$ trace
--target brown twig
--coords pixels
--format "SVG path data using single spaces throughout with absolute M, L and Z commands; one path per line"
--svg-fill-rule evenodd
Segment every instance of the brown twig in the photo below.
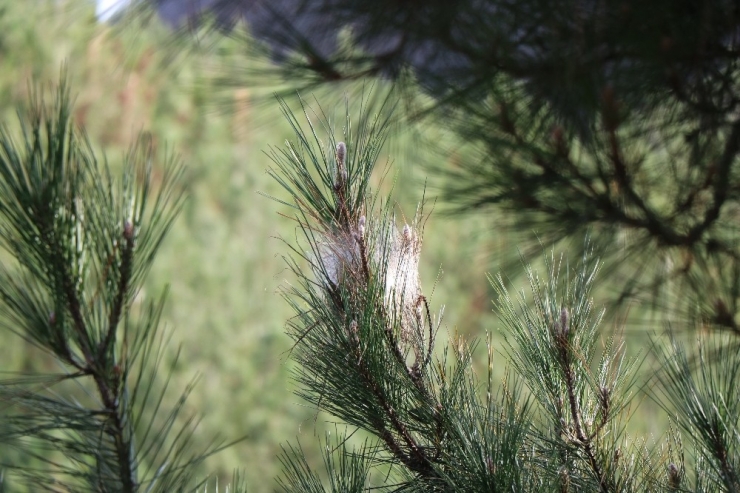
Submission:
M 47 226 L 44 230 L 49 244 L 52 249 L 53 262 L 61 275 L 57 280 L 60 284 L 65 297 L 67 305 L 86 365 L 82 370 L 93 377 L 105 410 L 105 414 L 111 422 L 105 425 L 108 433 L 113 438 L 122 488 L 125 493 L 134 493 L 138 486 L 135 478 L 136 474 L 130 441 L 125 438 L 126 428 L 120 407 L 121 403 L 118 394 L 119 387 L 117 374 L 112 376 L 117 380 L 112 385 L 109 380 L 111 376 L 105 366 L 100 364 L 101 360 L 93 350 L 87 327 L 82 312 L 82 308 L 75 285 L 70 275 L 63 257 L 60 243 L 56 239 L 53 228 Z M 74 359 L 69 361 L 74 365 Z M 72 353 L 68 350 L 70 358 Z
M 568 340 L 570 330 L 568 312 L 565 308 L 561 313 L 561 322 L 555 324 L 554 337 L 558 350 L 559 360 L 565 379 L 569 408 L 576 438 L 575 442 L 584 452 L 590 467 L 597 479 L 600 491 L 606 493 L 613 490 L 609 483 L 605 473 L 595 454 L 593 447 L 593 437 L 586 436 L 581 421 L 578 400 L 575 391 L 575 378 L 572 365 L 571 350 Z
M 99 350 L 99 357 L 103 359 L 110 349 L 115 337 L 115 333 L 118 325 L 132 272 L 133 255 L 134 245 L 134 225 L 126 220 L 123 230 L 124 247 L 121 254 L 120 275 L 115 298 L 112 305 L 109 319 L 108 330 L 105 338 L 100 345 Z

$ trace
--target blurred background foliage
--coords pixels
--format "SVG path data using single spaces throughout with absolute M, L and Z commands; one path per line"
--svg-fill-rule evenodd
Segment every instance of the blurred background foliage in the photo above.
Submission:
M 1 1 L 0 6 L 0 107 L 3 122 L 11 123 L 18 106 L 24 106 L 31 83 L 54 83 L 64 63 L 75 100 L 75 121 L 85 128 L 95 149 L 102 150 L 115 167 L 139 132 L 147 132 L 161 154 L 173 150 L 187 166 L 188 201 L 159 254 L 141 297 L 156 297 L 170 285 L 164 321 L 174 332 L 171 347 L 172 358 L 181 349 L 174 387 L 183 388 L 196 374 L 200 379 L 187 405 L 203 417 L 197 437 L 205 443 L 216 435 L 232 440 L 244 435 L 245 440 L 208 461 L 202 471 L 214 471 L 226 482 L 236 468 L 242 469 L 253 492 L 274 491 L 280 445 L 296 438 L 309 444 L 334 426 L 325 417 L 302 405 L 293 393 L 288 356 L 290 342 L 282 330 L 290 311 L 276 290 L 289 280 L 281 255 L 286 249 L 279 238 L 295 235 L 294 223 L 279 214 L 281 208 L 264 196 L 280 193 L 265 171 L 271 164 L 264 151 L 292 136 L 270 94 L 279 87 L 266 83 L 255 89 L 222 83 L 239 79 L 245 69 L 260 63 L 245 54 L 242 41 L 205 32 L 204 37 L 178 36 L 152 18 L 122 25 L 97 23 L 93 3 L 85 0 Z M 495 269 L 493 252 L 516 250 L 516 239 L 497 236 L 495 214 L 446 217 L 435 212 L 425 231 L 421 277 L 434 309 L 446 304 L 442 338 L 458 334 L 473 339 L 497 330 L 490 303 L 493 295 L 485 274 Z M 463 150 L 443 156 L 429 142 L 455 148 L 454 136 L 444 129 L 428 122 L 423 128 L 393 134 L 382 159 L 393 164 L 381 186 L 389 190 L 393 185 L 399 213 L 411 217 L 424 191 L 425 171 L 415 163 L 435 161 L 439 166 L 458 167 Z M 55 369 L 55 363 L 13 335 L 0 333 L 0 370 L 5 372 Z M 327 114 L 344 115 L 344 91 L 317 89 L 314 94 L 302 94 L 310 102 L 318 100 Z M 361 82 L 347 85 L 346 91 L 354 97 L 371 89 Z M 321 461 L 319 450 L 305 447 L 310 460 Z M 385 90 L 379 82 L 373 90 L 380 95 Z M 8 460 L 7 452 L 0 448 L 0 460 Z M 427 190 L 426 197 L 432 203 L 434 194 Z

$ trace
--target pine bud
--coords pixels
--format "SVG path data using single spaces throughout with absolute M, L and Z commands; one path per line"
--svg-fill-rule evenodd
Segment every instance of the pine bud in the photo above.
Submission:
M 346 147 L 343 142 L 339 142 L 336 147 L 336 164 L 337 168 L 334 186 L 336 191 L 338 192 L 344 188 L 347 182 L 347 171 L 345 165 Z
M 561 491 L 569 491 L 570 481 L 570 475 L 568 469 L 564 466 L 560 468 L 559 473 L 561 487 Z
M 359 345 L 359 336 L 358 325 L 355 319 L 350 322 L 349 329 L 349 333 L 352 343 L 356 345 Z
M 668 467 L 668 475 L 669 483 L 670 487 L 676 489 L 680 487 L 681 481 L 681 475 L 679 470 L 674 463 L 670 463 Z
M 600 398 L 602 409 L 603 407 L 604 412 L 608 412 L 610 405 L 611 390 L 607 387 L 603 386 L 600 387 L 601 399 Z
M 336 146 L 336 153 L 337 165 L 339 169 L 344 168 L 345 163 L 346 151 L 346 146 L 344 142 L 339 142 Z
M 567 308 L 562 308 L 560 316 L 560 325 L 563 337 L 567 338 L 569 333 L 569 313 Z
M 360 238 L 364 238 L 365 232 L 365 227 L 366 219 L 364 215 L 363 215 L 359 218 L 358 225 L 358 230 Z
M 134 231 L 133 224 L 128 220 L 124 221 L 123 235 L 126 240 L 131 240 L 133 237 Z
M 411 242 L 412 238 L 412 231 L 409 225 L 407 223 L 403 228 L 402 233 L 404 244 L 407 244 Z
M 54 326 L 56 323 L 56 315 L 54 311 L 51 311 L 49 315 L 49 319 L 48 321 L 50 326 Z

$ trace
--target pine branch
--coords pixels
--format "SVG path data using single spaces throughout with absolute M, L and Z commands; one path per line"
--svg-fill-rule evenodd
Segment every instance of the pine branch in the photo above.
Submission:
M 62 81 L 53 105 L 46 105 L 38 94 L 34 96 L 28 119 L 21 119 L 22 145 L 18 145 L 7 127 L 0 134 L 0 243 L 16 262 L 0 271 L 0 309 L 3 326 L 56 357 L 64 370 L 60 375 L 44 375 L 30 379 L 7 379 L 0 382 L 0 395 L 7 429 L 0 432 L 0 442 L 17 444 L 23 457 L 42 464 L 38 471 L 23 464 L 6 464 L 9 472 L 31 485 L 66 491 L 176 491 L 199 486 L 193 479 L 194 468 L 222 447 L 215 442 L 203 450 L 191 450 L 195 419 L 181 416 L 189 388 L 169 410 L 165 404 L 170 373 L 161 369 L 165 344 L 159 326 L 163 303 L 144 304 L 138 315 L 130 306 L 158 249 L 182 203 L 182 191 L 175 184 L 180 174 L 179 168 L 165 168 L 159 189 L 151 187 L 151 163 L 154 159 L 150 146 L 138 145 L 128 157 L 121 177 L 113 177 L 106 165 L 100 165 L 82 131 L 71 124 L 71 110 L 66 85 Z

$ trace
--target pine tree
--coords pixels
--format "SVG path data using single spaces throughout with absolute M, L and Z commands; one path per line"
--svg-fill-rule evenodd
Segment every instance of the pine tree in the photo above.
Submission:
M 343 141 L 336 140 L 334 123 L 302 106 L 307 122 L 302 124 L 283 101 L 283 111 L 295 130 L 295 139 L 271 154 L 277 166 L 270 172 L 286 190 L 291 200 L 276 199 L 293 209 L 298 239 L 286 242 L 292 254 L 286 258 L 296 280 L 284 292 L 295 313 L 287 325 L 294 344 L 291 355 L 300 364 L 295 375 L 301 398 L 347 426 L 323 444 L 327 483 L 309 465 L 300 446 L 287 446 L 281 459 L 285 469 L 279 483 L 285 492 L 446 491 L 597 491 L 601 492 L 692 491 L 738 491 L 740 402 L 736 388 L 740 357 L 728 334 L 713 333 L 702 338 L 697 361 L 677 338 L 665 347 L 657 342 L 653 351 L 658 364 L 652 395 L 675 425 L 658 442 L 626 433 L 643 375 L 637 372 L 642 360 L 627 358 L 621 337 L 602 328 L 604 310 L 594 306 L 593 293 L 602 263 L 594 257 L 593 246 L 587 240 L 581 262 L 571 265 L 563 256 L 544 255 L 545 274 L 526 269 L 529 289 L 512 295 L 502 275 L 490 279 L 497 293 L 495 307 L 501 317 L 509 372 L 502 382 L 493 381 L 493 348 L 488 341 L 488 378 L 479 379 L 472 366 L 474 345 L 460 338 L 440 345 L 437 335 L 442 315 L 433 311 L 419 282 L 419 263 L 425 219 L 422 203 L 410 224 L 398 224 L 391 201 L 370 190 L 370 177 L 390 119 L 381 114 L 342 121 Z M 361 429 L 370 438 L 355 448 L 348 446 L 348 437 Z
M 119 174 L 96 156 L 82 129 L 73 125 L 68 87 L 61 82 L 52 105 L 45 102 L 40 91 L 33 94 L 28 108 L 21 111 L 19 131 L 6 126 L 0 132 L 0 244 L 4 252 L 0 273 L 0 324 L 43 352 L 50 363 L 48 373 L 21 374 L 0 380 L 0 446 L 13 452 L 16 460 L 4 464 L 0 482 L 9 492 L 21 485 L 32 491 L 79 492 L 152 492 L 195 491 L 205 483 L 198 465 L 223 446 L 218 440 L 204 450 L 193 449 L 194 417 L 180 419 L 190 388 L 186 389 L 172 407 L 168 406 L 168 375 L 178 362 L 164 359 L 168 336 L 159 325 L 165 296 L 145 302 L 136 298 L 160 245 L 182 205 L 181 166 L 169 159 L 155 181 L 152 173 L 153 151 L 144 138 L 131 149 Z M 236 478 L 233 491 L 244 490 Z
M 592 231 L 576 262 L 546 253 L 543 274 L 526 267 L 529 289 L 514 293 L 502 275 L 492 278 L 510 372 L 501 383 L 493 380 L 493 349 L 488 342 L 488 374 L 481 380 L 472 368 L 474 346 L 461 339 L 439 342 L 440 315 L 425 296 L 418 273 L 426 215 L 422 204 L 409 224 L 398 224 L 392 202 L 372 191 L 370 177 L 386 135 L 389 116 L 347 118 L 340 142 L 331 122 L 305 128 L 283 104 L 284 113 L 295 129 L 295 141 L 275 151 L 273 176 L 285 187 L 299 233 L 287 261 L 297 281 L 284 294 L 296 313 L 288 323 L 300 397 L 339 420 L 339 434 L 324 443 L 327 482 L 308 464 L 301 445 L 285 447 L 280 485 L 285 491 L 706 491 L 740 491 L 740 399 L 736 393 L 740 364 L 736 343 L 737 271 L 734 220 L 738 142 L 735 79 L 737 7 L 727 2 L 698 7 L 689 3 L 489 2 L 448 3 L 318 3 L 296 10 L 292 25 L 277 6 L 263 8 L 272 21 L 261 25 L 281 43 L 267 46 L 275 60 L 309 85 L 375 75 L 401 79 L 410 73 L 433 98 L 430 114 L 443 114 L 482 157 L 453 173 L 448 198 L 466 209 L 494 205 L 511 213 L 515 228 L 538 228 L 547 242 Z M 187 450 L 188 431 L 172 431 L 170 417 L 159 427 L 160 401 L 151 376 L 158 360 L 157 305 L 135 309 L 135 293 L 179 201 L 169 177 L 151 205 L 148 181 L 133 171 L 118 183 L 71 128 L 62 96 L 55 112 L 35 111 L 19 148 L 8 133 L 0 137 L 0 239 L 18 264 L 5 272 L 0 293 L 9 327 L 52 354 L 67 370 L 60 375 L 16 379 L 0 386 L 8 414 L 2 421 L 4 444 L 15 438 L 45 469 L 15 468 L 21 477 L 51 490 L 171 491 L 191 485 L 190 468 L 204 456 Z M 619 335 L 603 332 L 603 312 L 593 302 L 593 289 L 603 272 L 632 266 L 634 277 L 622 281 L 624 298 L 673 278 L 686 288 L 685 310 L 698 312 L 700 326 L 731 329 L 701 334 L 696 352 L 678 338 L 654 344 L 657 367 L 652 394 L 675 426 L 659 441 L 626 435 L 625 428 L 636 403 L 640 361 L 627 358 Z M 360 446 L 352 447 L 348 438 L 360 429 L 369 437 Z M 61 459 L 47 460 L 33 445 L 59 452 Z M 87 393 L 66 392 L 67 382 L 79 383 Z M 354 45 L 337 42 L 339 32 L 354 36 Z M 307 31 L 298 20 L 321 14 Z M 613 259 L 615 243 L 622 245 L 619 263 Z M 148 159 L 132 153 L 134 165 Z M 660 256 L 660 268 L 647 262 Z

